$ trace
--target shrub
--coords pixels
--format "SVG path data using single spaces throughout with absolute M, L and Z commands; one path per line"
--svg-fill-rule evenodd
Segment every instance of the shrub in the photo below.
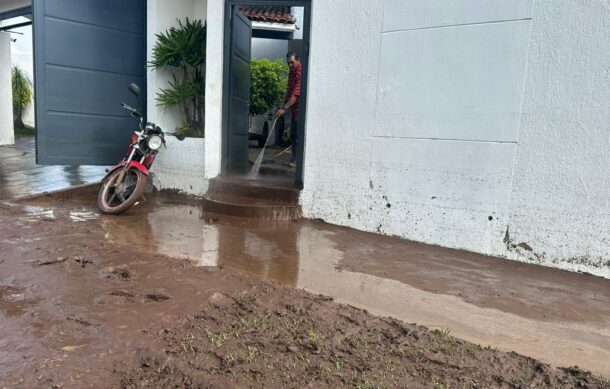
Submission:
M 31 103 L 33 91 L 32 86 L 32 82 L 28 76 L 23 70 L 16 66 L 14 66 L 11 71 L 12 85 L 12 97 L 14 121 L 15 128 L 24 128 L 25 126 L 22 118 L 24 109 Z
M 199 20 L 190 21 L 187 17 L 185 22 L 178 20 L 178 26 L 169 28 L 165 33 L 156 34 L 157 42 L 153 48 L 151 66 L 154 70 L 165 69 L 170 71 L 172 79 L 168 88 L 160 88 L 156 98 L 159 105 L 166 108 L 179 107 L 184 114 L 185 122 L 177 130 L 185 135 L 200 137 L 204 137 L 205 93 L 205 56 L 207 27 Z
M 255 59 L 251 61 L 251 76 L 250 99 L 250 113 L 252 116 L 264 114 L 281 104 L 287 89 L 287 84 L 288 66 L 281 60 Z

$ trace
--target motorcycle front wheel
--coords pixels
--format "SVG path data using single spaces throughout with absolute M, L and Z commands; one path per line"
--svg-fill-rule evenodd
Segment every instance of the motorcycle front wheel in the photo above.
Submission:
M 122 170 L 121 168 L 111 174 L 103 181 L 98 194 L 98 206 L 102 213 L 116 215 L 125 212 L 134 205 L 143 194 L 146 185 L 147 177 L 137 169 L 133 168 L 126 171 L 122 185 L 115 184 Z

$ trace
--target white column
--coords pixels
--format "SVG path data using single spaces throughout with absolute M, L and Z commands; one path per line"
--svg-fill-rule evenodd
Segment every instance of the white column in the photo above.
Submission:
M 220 172 L 221 163 L 222 109 L 223 64 L 224 20 L 224 0 L 209 0 L 207 4 L 207 19 L 209 22 L 207 27 L 206 66 L 206 93 L 205 130 L 205 176 L 207 180 L 216 177 Z
M 0 145 L 14 144 L 14 133 L 13 120 L 12 99 L 11 72 L 11 58 L 10 35 L 11 34 L 0 32 Z

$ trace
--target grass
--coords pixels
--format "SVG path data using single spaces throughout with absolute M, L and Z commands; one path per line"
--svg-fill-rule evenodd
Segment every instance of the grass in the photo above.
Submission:
M 33 137 L 36 133 L 36 129 L 33 127 L 25 126 L 27 127 L 19 128 L 15 127 L 14 132 L 15 138 L 29 137 Z

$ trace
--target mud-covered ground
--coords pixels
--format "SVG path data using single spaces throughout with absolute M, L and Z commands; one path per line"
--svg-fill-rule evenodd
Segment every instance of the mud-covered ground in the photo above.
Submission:
M 101 218 L 89 212 L 63 210 L 65 218 L 42 211 L 34 212 L 3 203 L 0 209 L 0 387 L 305 387 L 422 387 L 437 388 L 488 387 L 567 387 L 610 388 L 610 383 L 576 368 L 555 368 L 520 355 L 482 347 L 453 338 L 448 330 L 437 331 L 387 318 L 375 317 L 362 310 L 336 303 L 328 298 L 257 279 L 228 269 L 213 267 L 198 267 L 187 261 L 143 251 L 123 240 L 108 239 L 116 219 Z

